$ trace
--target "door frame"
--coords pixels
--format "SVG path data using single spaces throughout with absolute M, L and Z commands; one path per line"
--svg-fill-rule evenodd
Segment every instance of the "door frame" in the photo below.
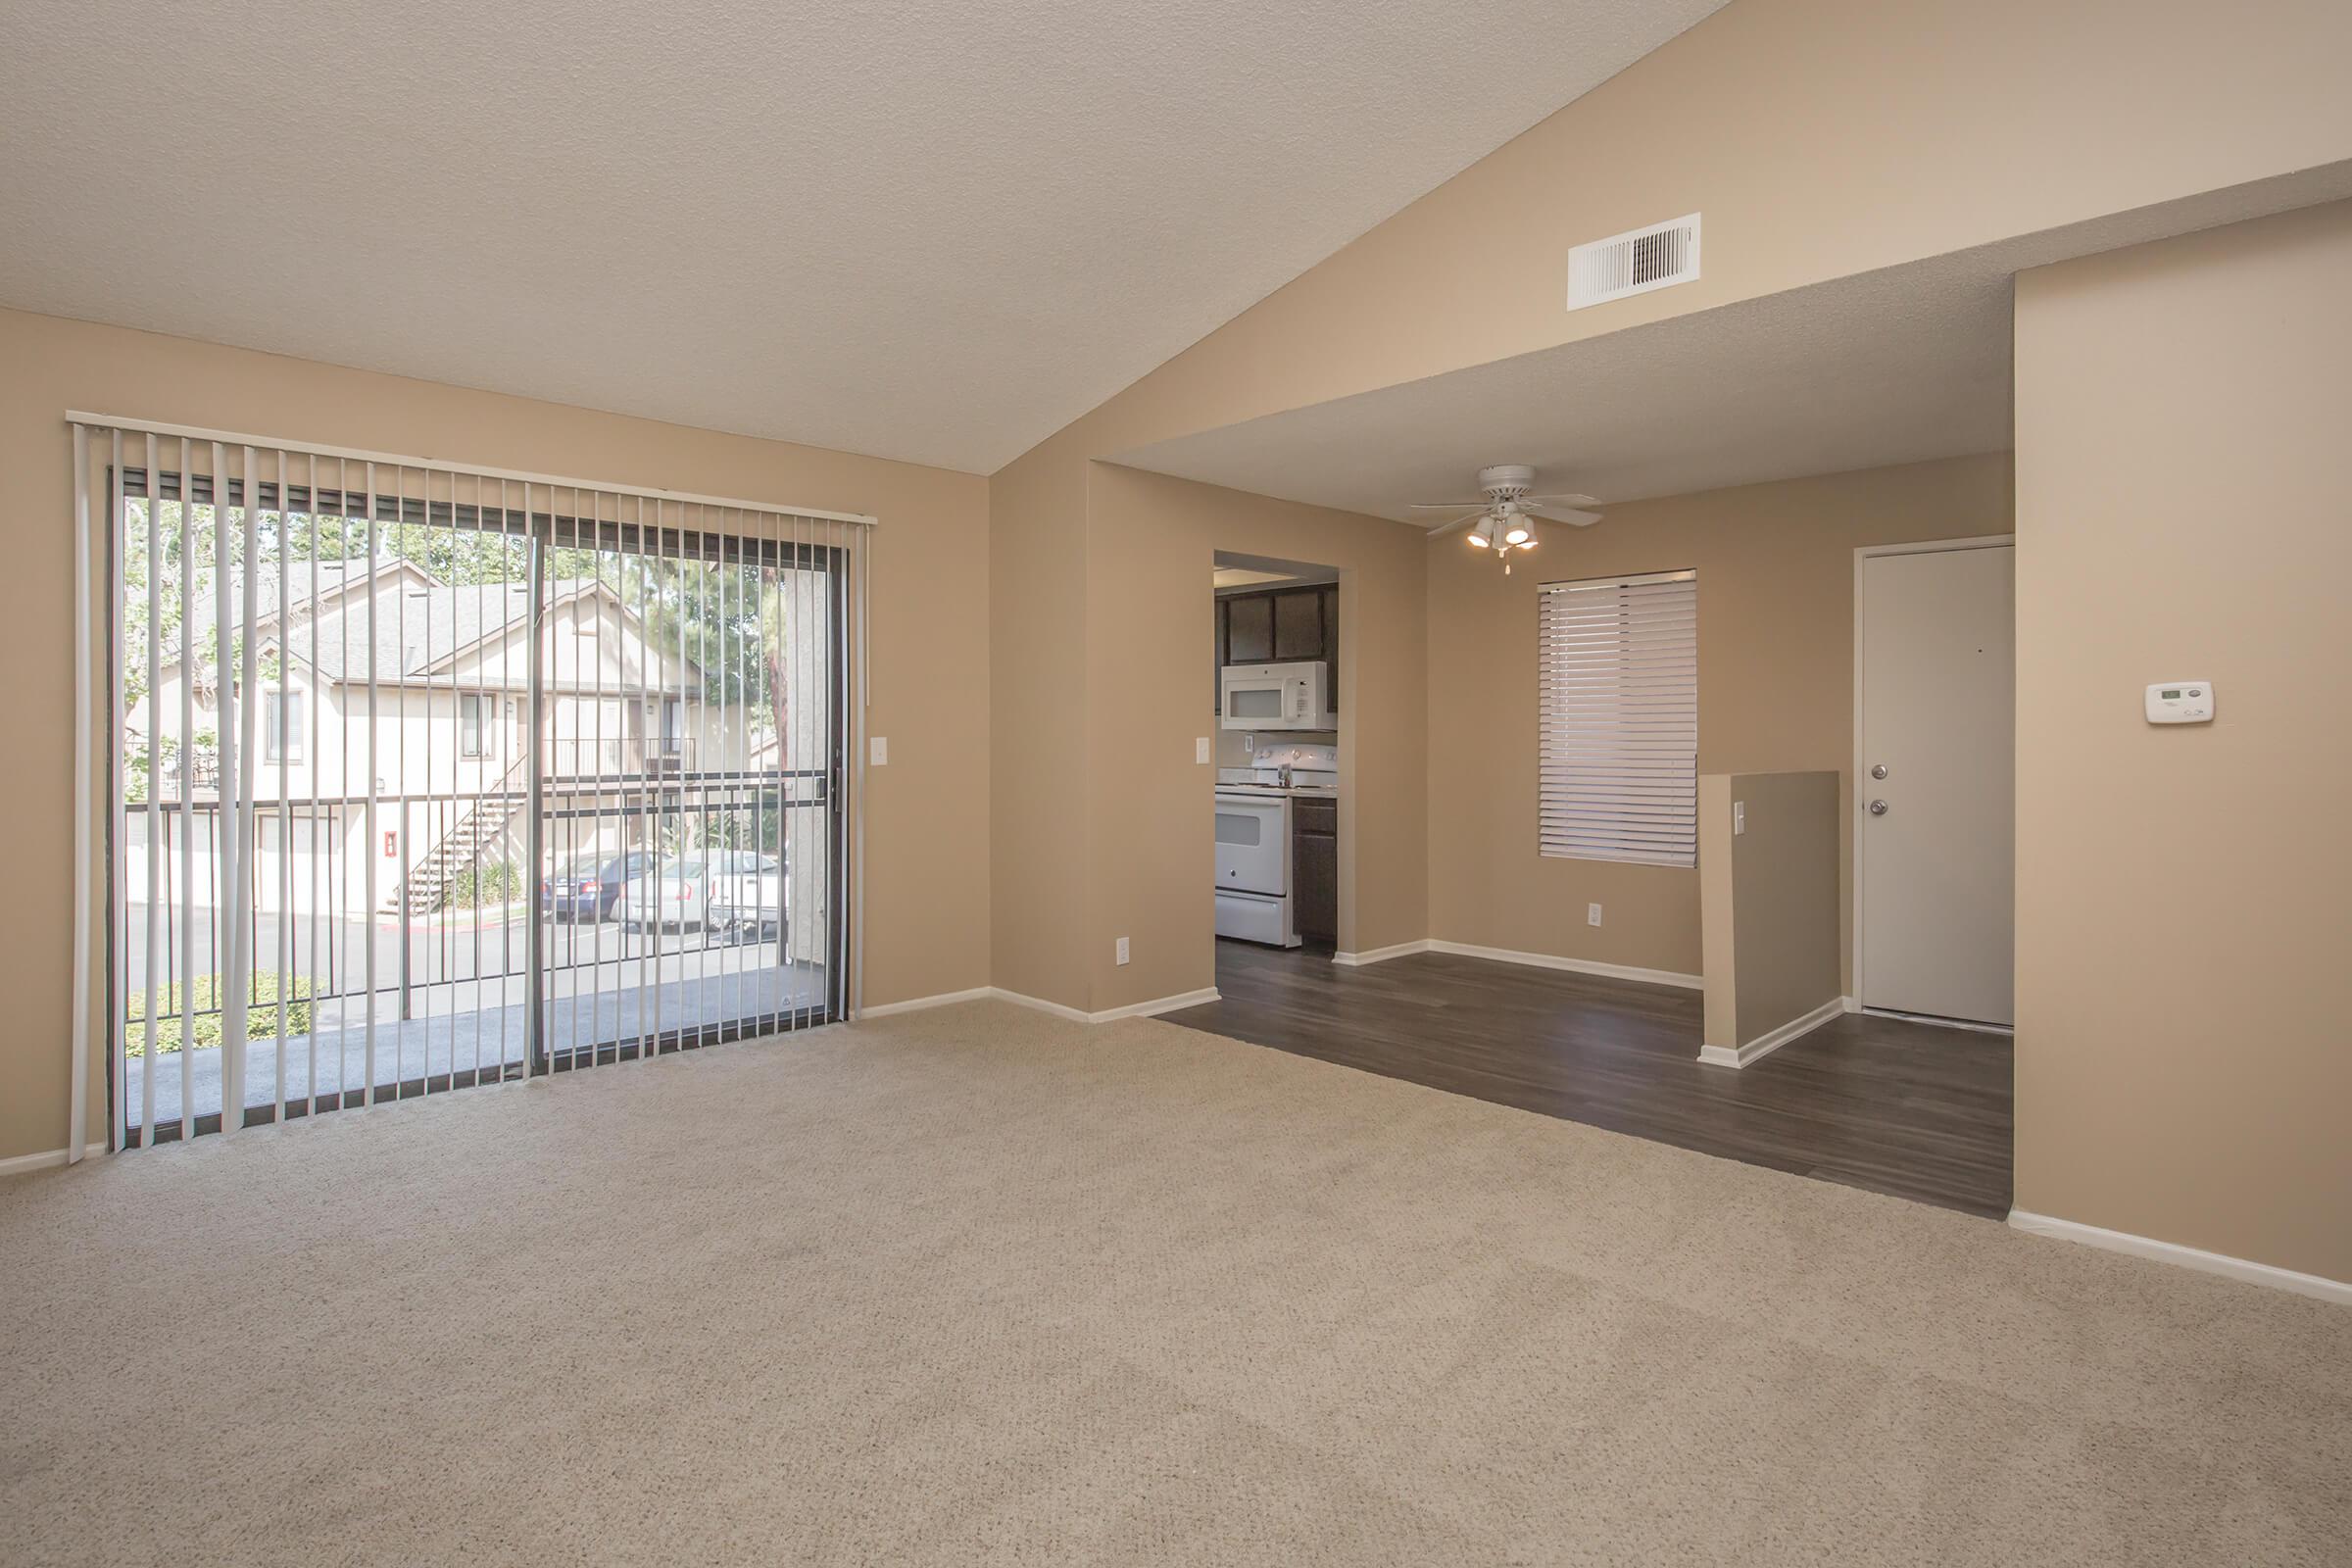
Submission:
M 1861 1011 L 1865 993 L 1865 928 L 1863 860 L 1866 837 L 1860 830 L 1866 765 L 1864 759 L 1864 663 L 1862 644 L 1866 565 L 1869 559 L 2014 547 L 2017 536 L 2013 533 L 1859 546 L 1854 549 L 1853 605 L 1850 646 L 1852 670 L 1852 751 L 1847 776 L 1852 791 L 1844 828 L 1850 845 L 1851 926 L 1848 951 L 1851 975 L 1848 1010 Z M 1953 1026 L 2001 1033 L 2012 1033 L 1995 1025 L 1955 1022 Z

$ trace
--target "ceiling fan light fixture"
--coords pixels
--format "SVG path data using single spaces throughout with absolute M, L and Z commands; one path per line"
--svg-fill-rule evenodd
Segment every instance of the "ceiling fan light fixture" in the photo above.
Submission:
M 1411 511 L 1450 514 L 1451 517 L 1433 530 L 1439 537 L 1460 530 L 1472 550 L 1482 553 L 1492 552 L 1502 560 L 1507 576 L 1516 554 L 1537 549 L 1539 519 L 1584 528 L 1601 520 L 1600 513 L 1574 509 L 1600 506 L 1595 498 L 1581 494 L 1534 494 L 1537 469 L 1526 465 L 1498 465 L 1480 468 L 1476 479 L 1486 502 L 1452 501 L 1413 503 Z M 1545 506 L 1559 509 L 1546 513 Z

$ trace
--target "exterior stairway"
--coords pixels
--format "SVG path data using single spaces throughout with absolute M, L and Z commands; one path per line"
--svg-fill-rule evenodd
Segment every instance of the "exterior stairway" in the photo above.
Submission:
M 407 913 L 416 917 L 438 909 L 451 881 L 477 862 L 483 852 L 498 842 L 511 820 L 523 809 L 524 802 L 516 797 L 525 784 L 523 764 L 518 760 L 475 808 L 467 812 L 412 867 L 405 884 Z M 383 905 L 387 912 L 400 912 L 404 899 L 398 890 Z

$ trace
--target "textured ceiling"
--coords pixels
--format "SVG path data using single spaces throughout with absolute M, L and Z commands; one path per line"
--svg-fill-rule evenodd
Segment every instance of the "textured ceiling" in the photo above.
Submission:
M 1460 170 L 1716 9 L 1723 0 L 849 0 L 782 7 L 746 0 L 527 0 L 322 5 L 287 0 L 11 0 L 0 23 L 0 303 L 699 425 L 989 472 Z
M 1580 340 L 1552 349 L 1161 442 L 1115 456 L 1138 467 L 1275 497 L 1433 525 L 1411 503 L 1476 498 L 1475 470 L 1499 462 L 1536 465 L 1539 492 L 1583 492 L 1618 502 L 2009 448 L 2012 439 L 2011 307 L 2013 274 L 2026 269 L 2352 195 L 2352 161 L 1946 256 Z
M 1166 442 L 1124 455 L 1121 462 L 1196 480 L 1376 515 L 1429 522 L 1410 503 L 1476 498 L 1476 469 L 1497 462 L 1535 465 L 1541 492 L 1588 492 L 1611 502 L 2004 448 L 2010 444 L 2010 292 L 2007 274 L 1970 275 L 1944 263 L 1939 276 L 1886 272 L 1756 300 Z

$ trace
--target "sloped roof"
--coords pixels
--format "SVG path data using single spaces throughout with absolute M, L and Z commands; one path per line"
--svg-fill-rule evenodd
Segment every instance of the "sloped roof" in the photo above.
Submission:
M 481 641 L 522 632 L 528 617 L 528 584 L 438 584 L 402 593 L 397 615 L 366 597 L 320 616 L 315 626 L 299 613 L 283 633 L 282 644 L 293 656 L 313 665 L 324 678 L 336 681 L 395 681 L 422 676 Z M 601 593 L 631 627 L 642 627 L 641 619 L 620 601 L 610 585 L 592 578 L 554 579 L 547 584 L 550 603 L 560 603 L 579 595 Z

